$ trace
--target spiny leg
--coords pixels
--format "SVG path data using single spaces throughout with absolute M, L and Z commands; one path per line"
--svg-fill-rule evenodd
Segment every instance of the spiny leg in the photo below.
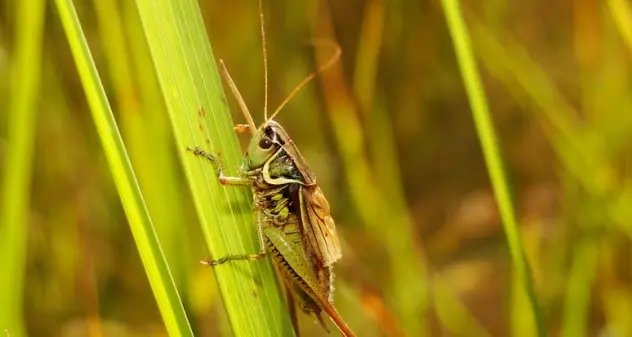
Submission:
M 223 165 L 220 159 L 204 151 L 198 147 L 193 148 L 195 149 L 187 148 L 187 151 L 192 152 L 195 156 L 200 156 L 207 159 L 212 163 L 215 168 L 217 172 L 217 176 L 220 183 L 224 185 L 245 186 L 250 186 L 251 184 L 249 179 L 244 177 L 236 177 L 224 176 L 223 171 Z
M 204 264 L 211 266 L 215 266 L 230 261 L 236 261 L 241 260 L 254 261 L 258 260 L 262 258 L 266 255 L 266 250 L 264 242 L 264 237 L 262 221 L 263 221 L 261 214 L 257 211 L 257 230 L 258 238 L 260 249 L 258 253 L 254 254 L 241 254 L 227 255 L 218 259 L 201 261 Z
M 241 260 L 254 261 L 258 260 L 264 257 L 266 253 L 265 250 L 255 254 L 243 254 L 227 255 L 218 259 L 201 261 L 201 263 L 211 266 L 219 265 L 231 261 L 237 261 Z

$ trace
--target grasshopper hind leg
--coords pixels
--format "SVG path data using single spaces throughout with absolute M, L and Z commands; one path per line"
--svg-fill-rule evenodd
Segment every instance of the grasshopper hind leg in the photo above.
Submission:
M 286 300 L 290 314 L 291 320 L 296 337 L 301 337 L 298 321 L 297 310 L 297 304 L 304 313 L 309 316 L 314 316 L 318 322 L 325 330 L 329 335 L 331 332 L 327 326 L 322 316 L 322 309 L 305 293 L 300 289 L 296 289 L 291 282 L 293 281 L 285 281 L 284 291 L 285 289 Z
M 226 262 L 233 261 L 245 260 L 250 261 L 254 261 L 258 260 L 262 258 L 266 255 L 265 251 L 254 254 L 243 254 L 227 255 L 218 259 L 209 259 L 202 261 L 202 263 L 210 266 L 214 266 L 222 264 Z
M 263 215 L 259 212 L 257 212 L 257 233 L 259 244 L 259 252 L 254 254 L 233 254 L 224 256 L 218 259 L 209 259 L 202 261 L 202 263 L 210 266 L 214 266 L 222 264 L 231 261 L 239 261 L 243 260 L 248 261 L 255 261 L 265 257 L 266 253 L 266 249 L 264 241 L 263 225 L 262 223 L 263 219 Z
M 287 286 L 293 290 L 293 294 L 297 304 L 306 315 L 310 316 L 315 317 L 318 322 L 324 329 L 328 334 L 331 332 L 324 320 L 322 316 L 322 310 L 320 306 L 312 299 L 312 297 L 301 288 L 295 284 L 292 284 Z

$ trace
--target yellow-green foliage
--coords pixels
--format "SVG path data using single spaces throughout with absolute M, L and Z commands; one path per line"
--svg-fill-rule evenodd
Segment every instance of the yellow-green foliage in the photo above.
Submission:
M 632 10 L 626 0 L 559 2 L 540 0 L 459 2 L 454 0 L 436 2 L 367 0 L 351 2 L 313 1 L 264 1 L 267 24 L 271 111 L 302 78 L 331 56 L 331 50 L 304 43 L 314 37 L 336 40 L 343 50 L 342 60 L 297 94 L 277 117 L 311 165 L 330 203 L 343 245 L 343 258 L 336 266 L 336 307 L 359 336 L 557 336 L 632 335 L 632 296 L 629 249 L 632 230 L 632 172 L 630 164 L 632 125 Z M 221 156 L 228 173 L 236 174 L 247 135 L 235 135 L 232 125 L 245 122 L 231 94 L 225 95 L 215 65 L 223 58 L 257 123 L 263 120 L 263 72 L 257 1 L 138 0 L 134 1 L 84 0 L 0 0 L 0 331 L 15 336 L 123 336 L 190 335 L 286 336 L 293 332 L 270 261 L 234 262 L 213 269 L 198 263 L 207 257 L 258 250 L 249 190 L 218 185 L 212 165 L 184 150 L 196 146 Z M 324 336 L 321 326 L 299 313 L 303 336 Z

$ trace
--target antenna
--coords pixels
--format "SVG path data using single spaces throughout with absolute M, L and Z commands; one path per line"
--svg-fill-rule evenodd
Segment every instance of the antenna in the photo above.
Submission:
M 335 47 L 335 53 L 327 62 L 322 65 L 315 71 L 311 73 L 300 82 L 290 93 L 286 98 L 274 112 L 269 119 L 266 117 L 265 122 L 267 122 L 276 116 L 287 103 L 295 96 L 297 92 L 313 79 L 320 73 L 324 71 L 333 65 L 339 59 L 341 54 L 341 50 L 340 46 L 336 43 L 330 40 L 312 40 L 311 44 L 315 45 L 329 43 Z
M 248 124 L 248 128 L 251 134 L 255 133 L 257 129 L 253 119 L 242 97 L 230 75 L 222 59 L 220 59 L 221 72 L 233 94 Z
M 266 48 L 265 25 L 265 21 L 264 17 L 263 10 L 262 0 L 258 0 L 260 20 L 260 25 L 262 44 L 262 48 L 264 67 L 264 120 L 268 121 L 267 116 L 268 94 L 268 75 L 267 52 Z

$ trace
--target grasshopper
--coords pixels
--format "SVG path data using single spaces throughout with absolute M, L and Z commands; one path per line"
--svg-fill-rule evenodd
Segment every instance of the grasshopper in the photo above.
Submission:
M 205 261 L 208 265 L 216 266 L 229 261 L 244 260 L 258 260 L 269 254 L 272 258 L 285 287 L 287 299 L 295 331 L 299 335 L 295 308 L 295 301 L 304 312 L 314 316 L 325 329 L 329 331 L 321 316 L 323 310 L 344 336 L 355 336 L 333 305 L 333 265 L 342 255 L 334 221 L 330 214 L 330 205 L 317 184 L 315 176 L 304 158 L 283 127 L 273 119 L 297 92 L 320 72 L 324 71 L 340 58 L 341 51 L 336 44 L 336 54 L 325 64 L 304 79 L 280 105 L 269 119 L 267 115 L 267 98 L 268 76 L 264 21 L 262 1 L 259 0 L 260 24 L 264 64 L 264 115 L 265 121 L 257 128 L 247 107 L 221 59 L 221 72 L 237 101 L 247 122 L 236 126 L 236 131 L 249 131 L 252 137 L 244 157 L 239 177 L 224 176 L 222 165 L 218 158 L 198 148 L 188 150 L 209 160 L 215 167 L 219 182 L 224 185 L 251 187 L 254 199 L 254 209 L 261 251 L 253 254 L 228 255 L 214 260 Z

